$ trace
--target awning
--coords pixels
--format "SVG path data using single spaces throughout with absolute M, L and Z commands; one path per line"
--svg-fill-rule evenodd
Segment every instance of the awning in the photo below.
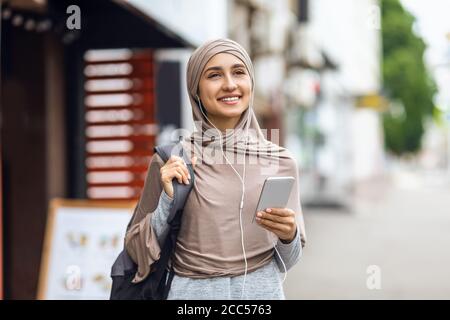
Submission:
M 66 8 L 71 5 L 79 5 L 81 13 L 81 30 L 73 31 L 79 33 L 79 38 L 83 47 L 90 49 L 117 48 L 195 48 L 195 45 L 149 15 L 126 1 L 120 0 L 49 0 L 49 11 L 53 14 L 57 14 L 60 19 L 65 19 L 69 16 L 66 12 Z
M 139 17 L 145 21 L 150 25 L 154 27 L 164 34 L 168 37 L 176 41 L 183 47 L 188 47 L 195 48 L 195 45 L 172 30 L 167 26 L 161 23 L 146 12 L 144 12 L 128 2 L 123 0 L 111 0 L 120 6 L 121 6 L 137 17 Z

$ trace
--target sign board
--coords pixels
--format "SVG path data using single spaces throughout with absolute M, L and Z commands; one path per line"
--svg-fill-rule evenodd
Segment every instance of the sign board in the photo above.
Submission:
M 53 199 L 51 203 L 47 221 L 45 240 L 42 257 L 38 293 L 38 299 L 73 300 L 77 299 L 88 300 L 93 299 L 97 300 L 109 299 L 111 284 L 110 272 L 111 267 L 117 256 L 123 248 L 126 227 L 131 217 L 136 201 L 94 201 Z
M 389 101 L 384 97 L 380 95 L 375 93 L 376 94 L 369 94 L 362 96 L 358 96 L 355 103 L 357 107 L 362 108 L 370 108 L 379 111 L 385 111 L 388 109 L 389 105 Z

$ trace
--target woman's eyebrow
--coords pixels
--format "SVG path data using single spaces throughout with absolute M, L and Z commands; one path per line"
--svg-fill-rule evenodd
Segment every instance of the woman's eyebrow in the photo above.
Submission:
M 222 70 L 223 68 L 219 66 L 215 66 L 211 67 L 207 69 L 206 69 L 204 73 L 205 73 L 212 70 Z M 235 64 L 230 67 L 232 68 L 237 68 L 241 67 L 245 68 L 246 67 L 242 64 Z

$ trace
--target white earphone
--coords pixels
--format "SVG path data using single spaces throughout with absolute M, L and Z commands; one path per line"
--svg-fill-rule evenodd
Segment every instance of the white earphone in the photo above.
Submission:
M 241 176 L 231 163 L 224 153 L 223 147 L 222 136 L 221 132 L 209 119 L 203 110 L 203 107 L 201 103 L 200 97 L 196 93 L 196 98 L 199 104 L 200 109 L 202 113 L 211 125 L 218 131 L 220 139 L 221 150 L 224 157 L 239 178 L 241 182 L 242 186 L 242 193 L 241 200 L 239 208 L 240 226 L 241 236 L 241 243 L 244 257 L 245 267 L 244 277 L 241 294 L 241 301 L 244 294 L 245 284 L 248 268 L 246 253 L 245 248 L 243 235 L 244 235 L 243 229 L 242 216 L 242 211 L 244 203 L 245 189 L 245 179 L 246 165 L 245 154 L 244 157 L 243 172 L 243 176 Z M 284 269 L 284 278 L 282 284 L 286 280 L 287 274 L 286 266 L 274 243 L 274 248 L 279 257 Z M 247 130 L 245 137 L 246 141 L 248 138 L 248 125 Z M 250 111 L 247 116 L 250 117 Z

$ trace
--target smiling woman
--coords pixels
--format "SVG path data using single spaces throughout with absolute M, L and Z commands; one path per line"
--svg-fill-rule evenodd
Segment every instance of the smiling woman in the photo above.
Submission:
M 170 208 L 177 202 L 173 182 L 192 184 L 192 189 L 186 199 L 181 218 L 181 224 L 171 259 L 171 275 L 168 279 L 167 299 L 284 299 L 282 275 L 299 260 L 306 240 L 299 196 L 297 164 L 289 151 L 265 139 L 253 109 L 254 85 L 254 70 L 251 60 L 244 48 L 228 38 L 209 41 L 195 50 L 189 60 L 187 68 L 187 86 L 196 130 L 180 142 L 188 155 L 193 151 L 199 161 L 192 160 L 193 170 L 190 174 L 183 159 L 173 156 L 165 163 L 156 153 L 150 165 L 145 186 L 126 235 L 126 248 L 131 258 L 139 265 L 133 282 L 142 282 L 151 272 L 151 266 L 158 258 L 170 231 L 168 220 Z M 285 208 L 273 208 L 261 214 L 261 219 L 252 222 L 263 185 L 268 175 L 273 176 L 292 176 L 297 178 Z M 217 155 L 220 162 L 206 161 L 206 149 Z M 227 155 L 236 156 L 230 161 Z

